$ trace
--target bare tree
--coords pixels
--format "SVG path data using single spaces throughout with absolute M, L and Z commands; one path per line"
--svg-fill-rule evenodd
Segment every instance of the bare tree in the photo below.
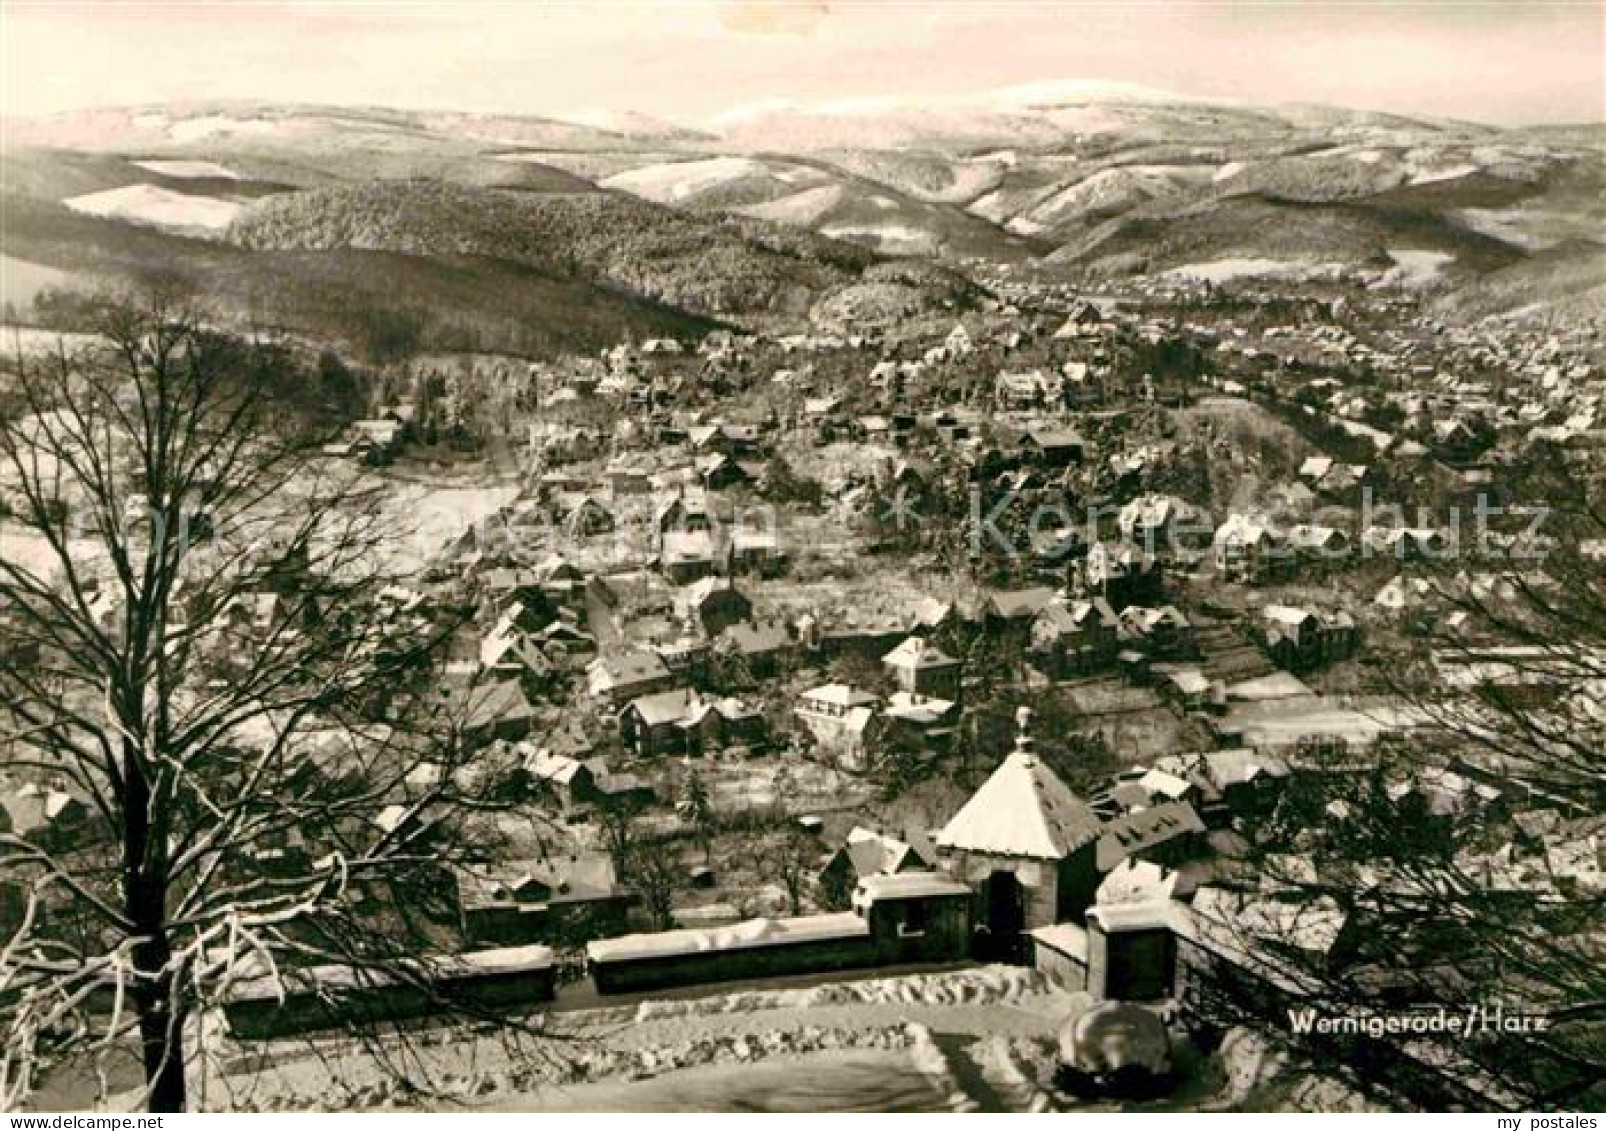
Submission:
M 654 930 L 666 930 L 675 926 L 674 905 L 675 895 L 684 887 L 685 877 L 678 861 L 666 844 L 645 845 L 632 846 L 626 858 L 627 868 L 622 878 L 641 896 Z
M 1606 573 L 1599 558 L 1606 536 L 1601 470 L 1556 449 L 1525 454 L 1528 474 L 1508 473 L 1501 512 L 1479 518 L 1474 505 L 1463 510 L 1459 545 L 1448 555 L 1409 566 L 1422 581 L 1423 611 L 1409 640 L 1381 666 L 1390 695 L 1386 721 L 1409 720 L 1410 730 L 1361 755 L 1309 750 L 1273 810 L 1244 824 L 1259 885 L 1286 907 L 1329 901 L 1350 926 L 1351 943 L 1342 954 L 1310 952 L 1288 937 L 1245 941 L 1276 946 L 1313 999 L 1347 1012 L 1441 1008 L 1454 1012 L 1497 1003 L 1547 1019 L 1543 1030 L 1429 1038 L 1457 1086 L 1482 1080 L 1479 1101 L 1519 1108 L 1577 1108 L 1602 1098 L 1606 973 L 1599 956 L 1606 920 L 1597 844 L 1606 779 Z M 1399 1056 L 1346 1059 L 1370 1067 L 1374 1080 L 1396 1074 Z
M 809 834 L 794 826 L 772 839 L 763 851 L 762 857 L 767 873 L 780 884 L 787 897 L 789 913 L 794 916 L 803 914 L 804 898 L 809 882 L 820 864 L 818 844 Z
M 417 956 L 450 944 L 437 913 L 446 870 L 479 836 L 454 835 L 479 803 L 471 736 L 427 688 L 439 645 L 454 625 L 386 571 L 392 531 L 375 492 L 353 468 L 311 458 L 330 431 L 327 421 L 292 406 L 301 371 L 286 352 L 213 332 L 191 310 L 159 299 L 138 305 L 106 303 L 93 344 L 40 359 L 18 358 L 0 380 L 0 483 L 23 554 L 0 555 L 0 631 L 9 652 L 0 674 L 0 772 L 81 800 L 89 819 L 64 838 L 47 827 L 0 835 L 0 875 L 21 908 L 0 946 L 0 1023 L 4 1023 L 3 1086 L 10 1107 L 52 1066 L 138 1044 L 150 1110 L 184 1110 L 200 1018 L 246 976 L 332 961 L 427 981 Z
M 602 843 L 612 862 L 616 873 L 622 878 L 629 871 L 630 861 L 637 850 L 641 839 L 640 820 L 642 805 L 627 797 L 602 800 L 597 807 L 598 829 Z

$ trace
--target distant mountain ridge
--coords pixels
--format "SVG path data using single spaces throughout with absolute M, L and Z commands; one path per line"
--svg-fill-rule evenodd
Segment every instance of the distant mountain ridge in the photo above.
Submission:
M 1524 292 L 1498 277 L 1565 246 L 1569 297 L 1592 292 L 1588 248 L 1600 242 L 1606 126 L 1517 129 L 1321 106 L 1262 106 L 1182 96 L 1123 84 L 1066 80 L 922 102 L 894 98 L 750 106 L 691 127 L 633 111 L 515 114 L 229 101 L 117 108 L 6 123 L 11 147 L 0 159 L 4 192 L 97 218 L 99 260 L 109 271 L 128 268 L 113 236 L 135 225 L 264 254 L 385 253 L 433 260 L 486 258 L 575 287 L 606 287 L 699 319 L 803 320 L 821 299 L 855 285 L 878 257 L 912 257 L 957 266 L 974 260 L 1027 261 L 1094 271 L 1175 271 L 1230 258 L 1328 268 L 1382 262 L 1393 252 L 1433 255 L 1443 269 L 1414 276 L 1418 284 L 1451 291 L 1480 282 L 1480 309 Z M 26 246 L 42 267 L 94 271 L 97 256 L 51 242 L 90 229 L 32 209 L 7 246 Z M 963 289 L 945 283 L 927 295 L 917 286 L 898 303 L 948 302 Z M 1527 286 L 1546 277 L 1538 268 L 1520 274 Z

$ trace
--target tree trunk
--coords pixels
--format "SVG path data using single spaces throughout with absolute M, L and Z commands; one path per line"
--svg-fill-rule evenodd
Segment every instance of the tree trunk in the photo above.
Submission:
M 149 1112 L 183 1112 L 186 1108 L 185 1068 L 182 1027 L 183 1008 L 177 974 L 171 967 L 172 951 L 166 927 L 167 894 L 165 841 L 157 840 L 155 853 L 150 838 L 166 836 L 151 824 L 151 789 L 131 743 L 124 751 L 125 792 L 123 809 L 124 903 L 135 941 L 132 952 L 134 970 L 133 1001 L 139 1018 L 142 1058 L 148 1091 Z
M 143 1062 L 149 1094 L 147 1111 L 184 1113 L 187 1104 L 183 1036 L 183 1015 L 176 1012 L 170 976 L 163 975 L 149 1001 L 140 1002 L 140 1028 Z

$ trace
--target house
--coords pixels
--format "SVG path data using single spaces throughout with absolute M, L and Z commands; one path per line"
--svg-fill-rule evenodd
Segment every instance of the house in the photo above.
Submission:
M 1202 795 L 1202 786 L 1196 778 L 1180 776 L 1163 769 L 1135 767 L 1130 781 L 1140 789 L 1147 799 L 1143 804 L 1148 805 L 1157 803 L 1186 801 L 1193 805 Z
M 1095 863 L 1101 873 L 1112 871 L 1121 865 L 1140 859 L 1158 863 L 1180 864 L 1196 854 L 1205 831 L 1204 822 L 1191 804 L 1185 801 L 1172 801 L 1132 810 L 1115 816 L 1107 822 L 1097 843 Z
M 542 943 L 573 945 L 595 938 L 614 936 L 626 930 L 630 894 L 617 884 L 611 859 L 603 852 L 574 851 L 566 855 L 552 854 L 535 860 L 518 860 L 496 865 L 458 866 L 453 873 L 461 929 L 471 946 L 503 946 Z
M 1116 517 L 1116 525 L 1124 542 L 1137 546 L 1150 553 L 1160 554 L 1169 553 L 1196 543 L 1208 530 L 1206 518 L 1201 510 L 1174 496 L 1151 493 L 1137 497 L 1124 505 Z
M 1147 607 L 1132 605 L 1123 610 L 1119 616 L 1121 638 L 1129 645 L 1138 647 L 1147 655 L 1154 658 L 1179 658 L 1193 656 L 1197 652 L 1191 623 L 1185 615 L 1174 606 Z
M 641 809 L 654 803 L 657 797 L 656 791 L 650 782 L 636 774 L 616 772 L 609 769 L 606 759 L 596 758 L 587 761 L 594 775 L 596 802 L 599 807 L 606 810 L 617 810 L 623 808 Z
M 519 625 L 521 608 L 515 604 L 504 613 L 480 640 L 479 659 L 481 669 L 500 678 L 520 679 L 525 677 L 544 678 L 553 671 L 553 665 L 530 634 Z
M 701 698 L 696 689 L 676 688 L 633 698 L 622 710 L 619 717 L 620 736 L 627 747 L 643 757 L 682 752 L 686 733 L 680 726 L 700 704 Z
M 831 395 L 806 398 L 803 404 L 803 414 L 808 417 L 815 418 L 825 417 L 838 412 L 842 404 L 841 396 Z M 872 379 L 885 366 L 889 366 L 895 371 L 896 367 L 895 363 L 883 362 L 872 373 Z
M 587 657 L 594 656 L 597 650 L 596 639 L 569 621 L 559 618 L 528 635 L 530 642 L 536 647 L 558 668 L 571 669 L 585 662 Z
M 704 697 L 681 723 L 687 752 L 700 753 L 723 748 L 744 747 L 751 752 L 765 745 L 768 739 L 768 721 L 761 710 L 733 697 Z
M 694 449 L 701 452 L 724 456 L 734 460 L 758 455 L 761 451 L 761 442 L 757 429 L 750 426 L 742 426 L 722 423 L 714 425 L 703 425 L 688 429 L 688 439 Z
M 514 741 L 528 735 L 537 713 L 517 679 L 505 679 L 471 690 L 461 728 L 466 737 L 481 741 L 500 739 Z
M 714 523 L 706 493 L 701 490 L 687 490 L 683 488 L 658 502 L 654 510 L 653 519 L 654 533 L 661 537 L 672 532 L 681 533 L 705 532 L 711 529 Z
M 1001 372 L 995 377 L 994 388 L 995 399 L 999 408 L 1009 410 L 1025 410 L 1060 404 L 1063 399 L 1063 379 L 1060 374 L 1040 369 L 1021 372 Z
M 1216 529 L 1212 542 L 1215 567 L 1218 572 L 1231 580 L 1253 584 L 1265 578 L 1284 555 L 1286 540 L 1264 517 L 1238 513 L 1232 515 Z
M 844 684 L 827 684 L 802 692 L 794 713 L 821 747 L 834 754 L 843 768 L 859 773 L 868 768 L 878 713 L 879 697 Z
M 1162 667 L 1155 665 L 1155 673 L 1160 677 L 1158 681 L 1160 689 L 1170 695 L 1186 711 L 1202 710 L 1207 706 L 1214 684 L 1197 667 L 1169 664 Z
M 686 585 L 714 573 L 716 551 L 710 532 L 705 531 L 675 532 L 662 535 L 657 563 L 664 576 L 677 585 Z
M 1037 755 L 1029 733 L 1030 710 L 1021 709 L 1016 748 L 934 838 L 940 857 L 952 875 L 977 891 L 977 922 L 986 933 L 988 948 L 999 956 L 1019 956 L 1024 931 L 1079 917 L 1092 900 L 1098 881 L 1095 846 L 1104 824 L 1089 804 L 1075 794 Z
M 828 907 L 846 906 L 860 881 L 869 876 L 933 870 L 936 866 L 935 852 L 923 836 L 903 840 L 856 825 L 848 833 L 844 843 L 833 853 L 816 876 Z
M 723 454 L 716 454 L 697 461 L 698 475 L 705 488 L 712 491 L 723 491 L 739 485 L 749 485 L 759 482 L 764 474 L 764 466 L 748 461 L 740 461 Z
M 385 456 L 393 454 L 401 447 L 406 426 L 396 419 L 367 419 L 355 421 L 348 428 L 347 441 L 358 454 Z
M 617 462 L 609 465 L 603 473 L 613 496 L 639 495 L 650 491 L 651 477 L 647 468 L 639 463 L 629 462 Z
M 1298 470 L 1298 477 L 1313 489 L 1327 495 L 1336 495 L 1352 489 L 1364 481 L 1369 469 L 1363 464 L 1342 464 L 1327 455 L 1307 457 Z
M 962 323 L 957 323 L 945 339 L 943 347 L 947 357 L 956 359 L 966 356 L 972 352 L 974 347 L 972 336 Z
M 744 621 L 730 625 L 719 634 L 714 643 L 715 654 L 740 664 L 747 674 L 756 679 L 770 678 L 778 674 L 789 665 L 797 647 L 784 623 L 774 621 L 750 623 Z
M 1335 464 L 1333 457 L 1322 455 L 1313 455 L 1306 458 L 1299 468 L 1297 473 L 1300 478 L 1313 486 L 1319 483 Z
M 549 503 L 553 521 L 558 524 L 567 536 L 574 539 L 583 539 L 611 532 L 615 529 L 615 518 L 606 505 L 587 492 L 558 492 Z
M 1097 336 L 1104 317 L 1092 302 L 1083 301 L 1077 304 L 1068 315 L 1064 323 L 1054 332 L 1053 337 L 1058 340 L 1065 340 Z
M 655 638 L 644 647 L 660 658 L 676 682 L 697 681 L 705 674 L 711 649 L 705 638 L 684 636 L 677 639 Z
M 1459 418 L 1435 421 L 1432 427 L 1432 444 L 1436 453 L 1447 463 L 1460 463 L 1472 460 L 1488 447 L 1490 433 L 1480 421 L 1475 424 Z
M 1060 678 L 1095 670 L 1108 664 L 1117 647 L 1119 620 L 1110 603 L 1101 597 L 1071 600 L 1057 597 L 1039 611 L 1031 625 L 1030 648 L 1034 663 L 1050 677 Z
M 753 610 L 750 600 L 736 588 L 731 580 L 708 577 L 694 582 L 676 594 L 677 613 L 688 626 L 712 638 L 734 625 L 749 619 Z
M 1442 555 L 1447 545 L 1447 540 L 1443 533 L 1427 527 L 1396 527 L 1373 525 L 1364 530 L 1361 537 L 1363 552 L 1366 557 L 1379 556 L 1392 556 L 1401 561 L 1413 561 Z
M 732 533 L 726 548 L 728 571 L 733 574 L 744 573 L 755 573 L 762 577 L 775 577 L 784 572 L 787 556 L 781 546 L 778 532 L 772 529 L 737 528 Z
M 1345 559 L 1351 551 L 1351 539 L 1347 533 L 1337 528 L 1318 524 L 1297 524 L 1289 528 L 1287 535 L 1287 547 L 1297 558 L 1307 561 L 1333 561 Z
M 1306 671 L 1330 662 L 1346 659 L 1353 655 L 1358 645 L 1358 630 L 1353 617 L 1343 611 L 1329 613 L 1309 608 L 1275 604 L 1266 606 L 1260 614 L 1264 623 L 1264 640 L 1267 651 L 1279 666 L 1294 672 Z
M 588 693 L 592 696 L 621 704 L 631 699 L 666 688 L 672 683 L 672 674 L 659 656 L 647 650 L 633 649 L 601 656 L 586 666 Z
M 1028 458 L 1041 465 L 1051 467 L 1065 467 L 1082 463 L 1087 443 L 1080 435 L 1071 430 L 1034 427 L 1027 430 L 1022 446 Z
M 1158 597 L 1162 589 L 1163 563 L 1161 557 L 1129 543 L 1097 541 L 1091 546 L 1080 566 L 1078 579 L 1084 589 L 1102 595 L 1113 608 Z
M 621 737 L 627 746 L 643 757 L 672 753 L 700 753 L 736 744 L 756 746 L 765 738 L 767 725 L 762 713 L 733 698 L 710 698 L 690 689 L 675 689 L 633 699 L 622 711 L 619 718 Z
M 962 662 L 943 653 L 922 636 L 910 637 L 882 658 L 882 663 L 900 688 L 914 696 L 956 700 L 960 697 Z
M 595 796 L 595 774 L 581 759 L 557 753 L 545 747 L 526 751 L 521 761 L 521 769 L 536 789 L 551 795 L 564 811 L 573 811 L 591 803 Z
M 46 787 L 34 782 L 27 782 L 15 788 L 0 792 L 0 831 L 27 840 L 36 847 L 48 852 L 73 847 L 90 820 L 89 808 L 81 800 L 62 790 Z
M 913 749 L 925 750 L 948 745 L 955 733 L 961 710 L 958 701 L 913 694 L 907 691 L 898 691 L 891 694 L 882 706 L 882 720 L 888 740 L 906 738 Z
M 981 608 L 982 618 L 987 630 L 998 634 L 1015 636 L 1024 642 L 1030 635 L 1032 622 L 1040 612 L 1056 598 L 1055 590 L 1045 587 L 1032 587 L 1018 590 L 990 590 L 986 592 Z
M 953 411 L 943 410 L 934 414 L 932 418 L 932 427 L 944 441 L 952 445 L 969 440 L 973 433 L 973 421 Z
M 1228 825 L 1235 818 L 1252 815 L 1262 811 L 1274 801 L 1280 784 L 1291 772 L 1287 763 L 1277 755 L 1262 750 L 1236 749 L 1199 754 L 1169 755 L 1156 760 L 1152 770 L 1192 783 L 1197 792 L 1190 801 L 1210 827 Z

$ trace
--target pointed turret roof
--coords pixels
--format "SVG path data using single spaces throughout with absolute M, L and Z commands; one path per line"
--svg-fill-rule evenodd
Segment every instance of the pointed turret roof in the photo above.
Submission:
M 1030 713 L 1022 709 L 1021 731 L 1016 747 L 938 835 L 936 843 L 946 849 L 1011 856 L 1061 860 L 1099 836 L 1102 822 L 1087 802 L 1076 795 L 1036 754 L 1026 728 Z

